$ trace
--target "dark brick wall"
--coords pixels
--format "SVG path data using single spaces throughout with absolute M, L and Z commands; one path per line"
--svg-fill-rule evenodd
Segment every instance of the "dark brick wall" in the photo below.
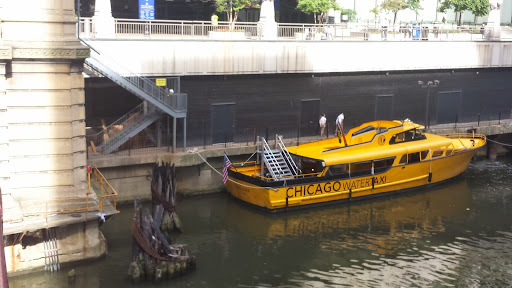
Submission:
M 393 119 L 409 118 L 417 123 L 426 124 L 426 103 L 428 93 L 431 125 L 436 123 L 436 107 L 439 93 L 460 92 L 462 100 L 455 114 L 460 121 L 477 121 L 479 113 L 482 121 L 490 118 L 497 119 L 500 112 L 502 118 L 509 118 L 512 107 L 512 69 L 477 69 L 476 70 L 393 72 L 338 74 L 298 74 L 219 76 L 189 76 L 181 78 L 181 92 L 188 94 L 187 138 L 201 137 L 203 133 L 210 133 L 211 112 L 213 104 L 234 103 L 235 127 L 236 133 L 246 133 L 251 134 L 254 128 L 258 128 L 257 134 L 263 135 L 265 127 L 271 127 L 270 136 L 274 131 L 280 133 L 284 130 L 290 130 L 291 135 L 295 135 L 301 115 L 301 100 L 312 99 L 320 99 L 320 113 L 325 113 L 331 126 L 339 112 L 345 112 L 345 127 L 349 128 L 367 121 L 375 120 L 377 95 L 393 95 Z M 100 116 L 114 119 L 141 102 L 134 96 L 126 96 L 127 92 L 111 83 L 108 79 L 86 79 L 86 107 L 88 123 L 97 123 Z M 426 82 L 439 80 L 437 87 L 424 88 L 417 81 Z M 182 125 L 179 121 L 177 132 L 181 133 Z M 313 128 L 317 127 L 317 119 L 313 119 Z M 96 106 L 101 104 L 105 105 L 100 109 Z M 247 131 L 241 132 L 246 127 Z

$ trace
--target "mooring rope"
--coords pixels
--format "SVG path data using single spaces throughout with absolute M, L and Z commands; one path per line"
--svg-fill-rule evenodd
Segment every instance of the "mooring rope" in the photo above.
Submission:
M 220 176 L 223 177 L 223 174 L 211 165 L 197 150 L 197 148 L 194 148 L 194 150 L 188 150 L 188 153 L 194 153 L 198 155 L 208 166 Z M 236 181 L 229 178 L 228 177 L 228 181 L 230 181 L 244 187 L 255 189 L 271 189 L 275 191 L 275 192 L 279 191 L 275 188 L 266 186 L 252 186 L 246 185 L 242 183 Z
M 509 147 L 512 147 L 512 144 L 500 143 L 502 142 L 495 141 L 488 138 L 487 137 L 487 141 L 488 141 L 501 145 Z

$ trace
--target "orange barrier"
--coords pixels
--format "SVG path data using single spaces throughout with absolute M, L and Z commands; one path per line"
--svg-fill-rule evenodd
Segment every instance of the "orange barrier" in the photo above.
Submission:
M 100 191 L 96 191 L 99 201 L 99 205 L 89 206 L 89 196 L 81 197 L 74 197 L 62 199 L 48 201 L 44 204 L 46 204 L 45 215 L 46 223 L 48 223 L 48 216 L 56 214 L 65 214 L 79 212 L 86 213 L 90 211 L 98 210 L 102 215 L 105 206 L 112 206 L 118 214 L 116 199 L 117 193 L 115 190 L 108 182 L 100 171 L 95 167 L 88 168 L 92 171 L 88 173 L 88 195 L 91 194 L 91 173 L 93 177 L 92 180 L 98 184 Z M 69 203 L 75 201 L 81 203 L 85 202 L 85 207 L 82 207 L 74 209 L 66 209 L 58 211 L 48 211 L 49 204 L 62 203 L 66 202 Z M 104 203 L 107 199 L 109 200 L 106 205 Z

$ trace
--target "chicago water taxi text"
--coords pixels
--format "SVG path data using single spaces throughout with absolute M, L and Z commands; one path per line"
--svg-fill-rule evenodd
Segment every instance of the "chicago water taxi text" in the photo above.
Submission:
M 366 178 L 344 181 L 331 181 L 323 183 L 320 183 L 305 185 L 290 187 L 286 189 L 286 193 L 288 198 L 298 197 L 328 193 L 352 190 L 361 188 L 372 187 L 372 178 L 373 178 L 373 185 L 383 184 L 387 182 L 386 176 L 375 177 Z

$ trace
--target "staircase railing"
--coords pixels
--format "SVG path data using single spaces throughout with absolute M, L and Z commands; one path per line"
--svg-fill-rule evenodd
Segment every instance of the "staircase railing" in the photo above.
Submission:
M 157 85 L 151 80 L 143 76 L 134 73 L 113 60 L 101 54 L 94 50 L 91 50 L 91 58 L 92 58 L 116 74 L 111 76 L 113 77 L 117 76 L 123 79 L 142 91 L 147 95 L 162 103 L 166 106 L 177 112 L 181 112 L 186 111 L 187 107 L 186 94 L 176 93 L 171 94 L 165 89 Z M 99 68 L 94 66 L 94 63 L 88 62 L 87 64 L 95 70 Z M 107 71 L 99 71 L 102 72 L 109 72 Z
M 118 119 L 96 134 L 92 135 L 88 135 L 86 138 L 89 146 L 90 141 L 93 141 L 96 146 L 99 146 L 105 142 L 105 134 L 110 138 L 120 131 L 116 131 L 113 135 L 112 132 L 115 131 L 115 126 L 125 125 L 127 123 L 132 123 L 136 117 L 140 117 L 143 113 L 144 106 L 147 105 L 144 102 L 134 108 Z
M 105 141 L 97 147 L 98 151 L 108 154 L 128 140 L 129 140 L 129 137 L 133 137 L 133 135 L 127 135 L 138 129 L 141 131 L 155 121 L 161 116 L 160 111 L 154 107 L 150 106 L 147 111 L 144 111 L 144 113 L 139 113 L 140 117 L 134 118 L 132 117 L 133 121 L 127 126 L 114 135 L 109 140 Z M 119 143 L 123 138 L 127 138 L 123 142 Z M 141 125 L 146 125 L 141 129 Z
M 298 167 L 288 151 L 282 139 L 282 136 L 279 135 L 278 138 L 278 144 L 282 154 L 285 159 L 289 164 L 289 167 L 293 173 L 293 174 L 298 175 L 302 173 L 302 172 Z
M 276 179 L 281 176 L 285 174 L 285 173 L 281 168 L 274 154 L 271 149 L 266 140 L 262 137 L 263 147 L 263 157 L 264 161 L 267 166 L 269 171 L 274 179 Z M 269 156 L 268 158 L 265 156 Z

